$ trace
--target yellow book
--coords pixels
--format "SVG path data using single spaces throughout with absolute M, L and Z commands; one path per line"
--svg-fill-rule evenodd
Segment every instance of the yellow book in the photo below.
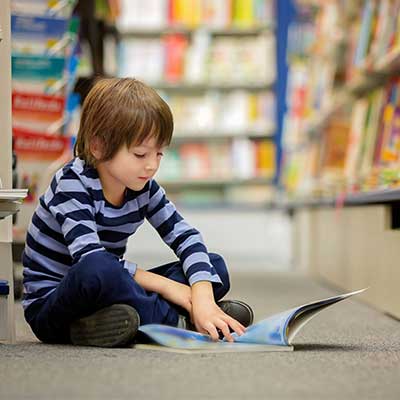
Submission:
M 275 146 L 272 140 L 265 140 L 257 143 L 256 149 L 257 153 L 257 158 L 256 156 L 257 164 L 257 173 L 259 176 L 271 178 L 275 175 Z
M 253 0 L 234 0 L 233 5 L 233 24 L 240 28 L 246 28 L 254 26 L 254 4 Z
M 189 26 L 194 28 L 197 27 L 203 23 L 202 6 L 202 0 L 191 0 L 191 13 Z
M 249 94 L 248 97 L 248 119 L 250 123 L 256 121 L 258 117 L 258 96 L 255 94 Z
M 175 25 L 180 25 L 184 24 L 184 12 L 185 0 L 172 0 L 171 8 L 172 24 Z

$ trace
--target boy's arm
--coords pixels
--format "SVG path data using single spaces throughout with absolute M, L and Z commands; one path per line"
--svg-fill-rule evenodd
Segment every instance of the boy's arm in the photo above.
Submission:
M 221 280 L 210 262 L 207 249 L 199 232 L 187 223 L 177 211 L 174 205 L 166 198 L 164 189 L 158 185 L 156 181 L 152 179 L 150 189 L 150 199 L 146 217 L 152 226 L 156 229 L 163 240 L 175 253 L 182 263 L 184 272 L 192 288 L 191 292 L 192 318 L 197 330 L 204 333 L 209 333 L 213 339 L 218 340 L 218 328 L 229 341 L 233 340 L 229 332 L 229 326 L 239 335 L 244 331 L 244 327 L 238 322 L 224 313 L 215 302 L 211 282 L 222 284 Z
M 211 264 L 206 247 L 199 231 L 189 225 L 177 211 L 173 203 L 169 201 L 166 197 L 164 189 L 158 185 L 159 184 L 154 179 L 150 183 L 150 198 L 146 216 L 151 225 L 155 228 L 163 240 L 174 252 L 181 262 L 183 267 L 183 271 L 191 286 L 195 283 L 201 281 L 207 281 L 222 284 L 221 280 L 213 266 Z
M 48 190 L 45 194 L 42 205 L 52 214 L 59 224 L 70 254 L 71 255 L 73 264 L 77 263 L 81 258 L 93 252 L 103 251 L 107 251 L 101 244 L 97 231 L 97 225 L 95 219 L 94 205 L 93 201 L 79 179 L 70 171 L 58 179 L 54 177 Z M 136 271 L 136 264 L 120 259 L 115 254 L 115 262 L 119 264 L 130 272 L 133 276 Z
M 134 278 L 140 286 L 142 286 L 145 290 L 155 292 L 160 294 L 167 300 L 182 307 L 190 314 L 192 313 L 191 288 L 188 286 L 172 280 L 163 276 L 137 268 Z

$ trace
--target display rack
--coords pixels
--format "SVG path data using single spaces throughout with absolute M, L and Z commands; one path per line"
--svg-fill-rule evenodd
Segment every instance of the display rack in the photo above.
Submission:
M 11 57 L 10 28 L 10 5 L 9 0 L 3 0 L 0 5 L 0 28 L 2 39 L 0 42 L 0 63 L 1 67 L 0 80 L 0 118 L 1 122 L 0 141 L 0 171 L 2 184 L 4 188 L 12 188 L 12 150 L 11 145 L 12 141 L 11 128 Z M 11 249 L 12 243 L 12 218 L 8 217 L 4 219 L 0 219 L 0 257 L 1 261 L 0 270 L 0 279 L 7 281 L 9 288 L 9 293 L 13 293 L 13 274 L 12 253 Z M 4 341 L 14 343 L 16 339 L 15 325 L 14 320 L 14 296 L 9 294 L 0 295 L 0 341 Z
M 387 121 L 388 106 L 396 108 L 396 99 L 386 100 L 387 92 L 396 85 L 400 74 L 400 56 L 397 18 L 400 5 L 397 1 L 360 1 L 346 3 L 331 1 L 319 6 L 314 2 L 305 2 L 306 16 L 302 15 L 293 31 L 303 32 L 303 40 L 313 38 L 306 49 L 301 47 L 301 34 L 296 38 L 297 46 L 290 54 L 292 74 L 298 74 L 297 82 L 302 73 L 306 82 L 303 86 L 293 84 L 288 94 L 291 107 L 287 113 L 283 144 L 285 154 L 281 181 L 289 198 L 293 200 L 300 199 L 302 203 L 306 198 L 343 197 L 356 194 L 362 198 L 362 193 L 387 189 L 397 185 L 395 178 L 392 183 L 386 179 L 388 168 L 393 172 L 398 169 L 398 161 L 389 163 L 379 153 L 384 128 L 390 124 L 394 130 L 396 121 Z M 367 104 L 368 111 L 363 120 L 357 121 L 357 103 L 364 100 Z M 373 160 L 368 159 L 368 153 L 375 154 Z M 306 78 L 303 73 L 307 69 L 311 72 Z M 357 26 L 361 28 L 355 32 L 351 31 Z M 370 113 L 376 113 L 376 118 L 370 117 Z M 325 54 L 327 48 L 331 50 L 329 55 Z M 380 97 L 372 104 L 374 96 Z M 355 18 L 358 24 L 351 24 Z M 329 42 L 330 46 L 321 45 Z
M 299 0 L 298 18 L 291 28 L 293 42 L 291 48 L 288 99 L 289 107 L 285 119 L 283 172 L 280 178 L 284 189 L 279 206 L 289 210 L 293 218 L 293 257 L 296 268 L 341 290 L 365 287 L 370 289 L 360 297 L 374 307 L 396 317 L 400 318 L 400 304 L 398 292 L 399 273 L 398 264 L 400 253 L 398 249 L 400 218 L 399 105 L 400 56 L 399 52 L 400 0 L 311 1 Z

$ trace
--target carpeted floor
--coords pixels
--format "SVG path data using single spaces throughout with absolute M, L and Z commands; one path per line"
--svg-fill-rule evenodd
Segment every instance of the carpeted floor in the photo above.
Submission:
M 127 349 L 107 349 L 44 345 L 36 341 L 22 318 L 21 305 L 17 304 L 17 331 L 18 343 L 14 345 L 0 345 L 0 398 L 5 400 L 14 399 L 235 399 L 400 399 L 400 322 L 381 313 L 354 299 L 350 299 L 325 310 L 303 328 L 294 341 L 295 352 L 231 354 L 206 354 L 190 355 Z M 253 305 L 257 320 L 276 312 L 338 293 L 295 274 L 266 273 L 261 275 L 233 275 L 231 298 L 240 298 Z

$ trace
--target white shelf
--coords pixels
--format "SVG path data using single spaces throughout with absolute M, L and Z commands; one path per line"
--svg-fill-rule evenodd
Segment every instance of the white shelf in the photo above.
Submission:
M 261 26 L 256 26 L 248 28 L 235 27 L 219 28 L 203 26 L 192 28 L 176 26 L 153 27 L 137 29 L 133 28 L 129 29 L 121 29 L 120 33 L 122 37 L 149 38 L 147 37 L 160 37 L 164 35 L 175 34 L 191 35 L 198 31 L 203 31 L 215 36 L 255 36 L 264 33 L 273 33 L 274 27 L 270 25 L 263 25 Z
M 210 129 L 200 132 L 186 133 L 180 132 L 174 133 L 172 143 L 178 143 L 192 141 L 210 141 L 227 140 L 231 140 L 237 138 L 272 139 L 274 138 L 275 128 L 271 127 L 266 127 L 262 129 L 248 129 L 241 131 L 236 132 L 228 131 L 221 131 Z
M 201 91 L 218 90 L 223 91 L 238 90 L 261 91 L 267 91 L 273 89 L 274 82 L 243 83 L 221 83 L 217 84 L 213 83 L 193 84 L 182 82 L 177 83 L 157 82 L 145 82 L 150 86 L 156 90 L 165 91 L 178 91 L 182 92 Z
M 212 187 L 216 188 L 221 187 L 239 185 L 268 185 L 272 183 L 272 179 L 265 177 L 257 177 L 255 178 L 241 179 L 237 178 L 225 179 L 197 179 L 193 178 L 191 179 L 169 180 L 160 180 L 159 182 L 161 186 L 171 189 L 179 189 Z

